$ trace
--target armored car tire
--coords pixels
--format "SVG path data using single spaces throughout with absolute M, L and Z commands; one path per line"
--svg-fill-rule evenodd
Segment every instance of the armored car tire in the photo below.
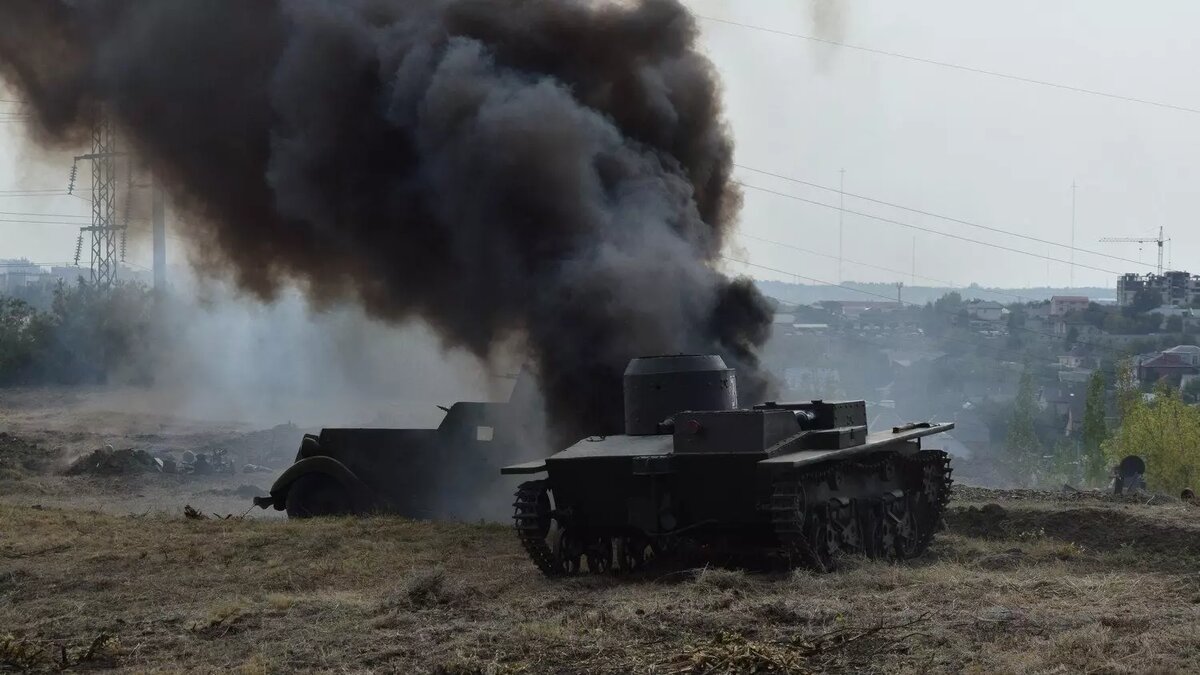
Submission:
M 286 510 L 289 518 L 307 518 L 325 516 L 349 515 L 355 512 L 352 497 L 347 489 L 332 477 L 318 473 L 309 473 L 298 478 L 291 484 L 286 497 Z

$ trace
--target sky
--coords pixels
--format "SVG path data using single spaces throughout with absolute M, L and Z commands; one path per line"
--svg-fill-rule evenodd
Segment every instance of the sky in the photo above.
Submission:
M 1200 234 L 1191 222 L 1200 209 L 1200 114 L 1033 84 L 842 47 L 712 20 L 718 19 L 972 68 L 1200 110 L 1200 82 L 1192 70 L 1200 61 L 1194 27 L 1200 24 L 1200 3 L 1166 0 L 1132 4 L 1110 0 L 1013 0 L 1003 3 L 968 3 L 957 0 L 685 0 L 699 18 L 703 47 L 722 75 L 727 116 L 736 141 L 737 178 L 747 185 L 739 232 L 728 252 L 727 270 L 761 278 L 809 282 L 869 281 L 1018 287 L 1078 285 L 1113 287 L 1118 272 L 1153 272 L 1155 244 L 1099 243 L 1102 237 L 1152 237 L 1164 226 L 1173 267 L 1200 273 Z M 66 187 L 70 159 L 34 160 L 21 139 L 21 124 L 5 114 L 20 108 L 0 100 L 0 258 L 27 257 L 38 262 L 61 262 L 74 257 L 76 226 L 3 221 L 72 221 L 88 212 L 88 202 L 78 197 L 13 197 L 4 191 Z M 1073 182 L 1076 247 L 1128 259 L 1116 260 L 1077 251 L 1072 269 L 1071 251 L 859 199 L 856 195 L 1062 244 L 1071 242 Z M 1048 257 L 1053 261 L 864 217 L 861 213 Z M 149 266 L 149 246 L 134 240 L 128 260 Z M 840 181 L 846 193 L 843 212 L 838 210 Z M 823 189 L 771 176 L 764 172 L 815 184 Z

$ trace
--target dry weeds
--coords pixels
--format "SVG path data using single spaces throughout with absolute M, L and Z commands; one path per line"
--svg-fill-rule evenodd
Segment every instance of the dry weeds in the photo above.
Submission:
M 957 505 L 928 557 L 902 566 L 851 559 L 839 574 L 765 575 L 718 569 L 627 579 L 585 577 L 551 582 L 538 576 L 506 527 L 423 523 L 390 518 L 309 522 L 133 517 L 0 505 L 0 636 L 0 662 L 10 669 L 57 669 L 77 658 L 131 670 L 233 670 L 252 674 L 295 671 L 700 673 L 705 672 L 1124 672 L 1193 670 L 1200 665 L 1200 532 L 1161 507 L 1123 506 L 1113 511 L 1032 502 L 1019 509 L 1005 507 L 980 524 L 979 509 Z M 1168 545 L 1138 548 L 1135 531 L 1170 536 Z M 1038 527 L 1045 533 L 1021 538 Z

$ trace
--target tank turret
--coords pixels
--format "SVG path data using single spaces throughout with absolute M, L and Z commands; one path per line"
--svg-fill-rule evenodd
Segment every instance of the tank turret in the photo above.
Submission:
M 632 436 L 650 435 L 668 432 L 662 424 L 678 413 L 687 410 L 719 411 L 736 409 L 737 404 L 736 381 L 734 371 L 728 367 L 719 355 L 679 355 L 636 358 L 630 362 L 624 373 L 625 434 Z

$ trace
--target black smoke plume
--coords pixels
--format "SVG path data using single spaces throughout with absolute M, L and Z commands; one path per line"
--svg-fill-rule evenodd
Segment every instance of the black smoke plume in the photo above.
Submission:
M 85 139 L 95 110 L 102 105 L 132 148 L 166 183 L 201 242 L 196 261 L 215 273 L 230 272 L 241 287 L 268 299 L 285 283 L 299 283 L 316 303 L 353 300 L 384 321 L 423 317 L 452 345 L 488 360 L 497 344 L 519 341 L 539 372 L 552 420 L 569 433 L 594 432 L 620 416 L 619 376 L 629 357 L 645 354 L 715 351 L 740 370 L 745 398 L 762 394 L 755 350 L 769 335 L 769 309 L 748 280 L 727 278 L 713 270 L 741 197 L 730 181 L 732 145 L 712 64 L 696 51 L 697 25 L 677 0 L 611 1 L 553 0 L 0 0 L 0 75 L 27 100 L 35 119 L 31 133 L 43 144 L 62 145 Z

